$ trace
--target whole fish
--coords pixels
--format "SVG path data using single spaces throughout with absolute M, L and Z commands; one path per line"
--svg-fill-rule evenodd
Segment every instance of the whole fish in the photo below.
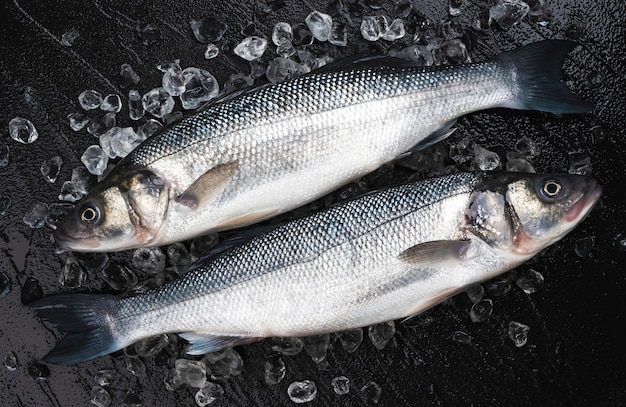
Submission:
M 502 55 L 489 62 L 456 66 L 416 67 L 376 59 L 327 68 L 286 82 L 264 86 L 215 102 L 204 110 L 183 120 L 164 132 L 147 139 L 125 158 L 68 215 L 55 232 L 56 242 L 62 247 L 80 251 L 114 251 L 143 246 L 165 245 L 211 232 L 235 228 L 264 220 L 312 201 L 373 170 L 413 148 L 423 148 L 445 137 L 454 120 L 461 115 L 482 109 L 504 107 L 566 113 L 588 111 L 590 106 L 576 96 L 560 82 L 561 66 L 565 57 L 575 44 L 568 41 L 551 40 L 528 45 Z
M 601 189 L 593 178 L 576 175 L 548 175 L 513 173 L 459 173 L 375 192 L 337 205 L 317 214 L 281 225 L 246 242 L 200 260 L 178 279 L 139 296 L 121 299 L 110 295 L 86 294 L 63 294 L 44 298 L 32 304 L 36 313 L 68 333 L 43 360 L 57 364 L 73 364 L 113 352 L 144 338 L 163 333 L 178 333 L 190 342 L 187 353 L 200 354 L 270 336 L 303 336 L 351 329 L 413 315 L 436 304 L 470 285 L 495 276 L 522 263 L 572 230 L 588 213 L 600 196 Z

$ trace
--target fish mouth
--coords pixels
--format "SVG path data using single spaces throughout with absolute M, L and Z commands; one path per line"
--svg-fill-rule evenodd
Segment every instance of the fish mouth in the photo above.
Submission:
M 598 183 L 590 178 L 588 184 L 581 195 L 581 198 L 572 204 L 570 206 L 564 213 L 564 220 L 569 223 L 582 221 L 590 212 L 599 199 L 602 193 L 602 189 Z
M 97 250 L 101 245 L 97 238 L 83 237 L 77 238 L 66 234 L 60 230 L 58 228 L 53 234 L 54 241 L 59 248 L 66 250 L 89 251 L 99 251 Z

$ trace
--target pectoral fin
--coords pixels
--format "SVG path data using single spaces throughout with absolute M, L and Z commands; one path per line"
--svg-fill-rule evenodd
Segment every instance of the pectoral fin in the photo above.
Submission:
M 430 264 L 457 263 L 462 261 L 465 257 L 471 243 L 469 240 L 441 240 L 422 243 L 411 247 L 398 254 L 398 258 L 407 263 L 414 264 Z
M 206 206 L 217 198 L 224 190 L 230 182 L 238 167 L 238 162 L 234 161 L 229 163 L 217 165 L 202 175 L 181 194 L 176 198 L 176 202 L 194 209 Z
M 262 221 L 271 217 L 275 214 L 277 214 L 281 211 L 278 209 L 268 209 L 250 213 L 229 220 L 218 225 L 215 229 L 222 230 L 232 229 L 248 225 Z
M 218 351 L 225 348 L 256 341 L 259 338 L 255 338 L 236 336 L 219 336 L 198 332 L 185 332 L 178 335 L 187 340 L 190 344 L 187 350 L 187 354 L 194 355 L 200 355 Z

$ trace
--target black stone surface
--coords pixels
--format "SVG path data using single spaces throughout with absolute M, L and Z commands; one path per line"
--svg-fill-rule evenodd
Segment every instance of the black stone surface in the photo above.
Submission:
M 508 31 L 493 29 L 476 34 L 468 24 L 494 1 L 474 0 L 456 20 L 467 34 L 472 60 L 480 61 L 523 44 L 544 39 L 574 37 L 581 43 L 565 65 L 566 81 L 574 91 L 597 106 L 593 113 L 561 117 L 542 113 L 497 110 L 470 115 L 460 120 L 457 131 L 446 143 L 453 143 L 467 136 L 485 146 L 512 150 L 516 140 L 525 134 L 540 144 L 542 152 L 535 162 L 536 170 L 567 170 L 568 151 L 582 151 L 592 156 L 593 172 L 605 189 L 601 205 L 570 235 L 542 255 L 534 264 L 520 267 L 521 272 L 531 267 L 545 275 L 546 286 L 529 297 L 516 287 L 503 297 L 494 297 L 494 313 L 485 323 L 471 323 L 462 297 L 439 306 L 427 313 L 435 321 L 427 327 L 414 327 L 415 322 L 397 323 L 397 334 L 383 351 L 376 350 L 366 339 L 355 354 L 346 354 L 336 342 L 328 352 L 328 371 L 320 371 L 305 353 L 284 358 L 288 374 L 282 382 L 270 387 L 263 382 L 263 364 L 271 349 L 268 341 L 237 347 L 246 365 L 243 374 L 222 383 L 226 396 L 212 405 L 291 405 L 286 389 L 293 380 L 314 380 L 319 394 L 310 406 L 364 406 L 359 389 L 371 380 L 383 388 L 379 405 L 574 406 L 626 406 L 626 357 L 623 348 L 626 254 L 616 244 L 617 236 L 626 234 L 624 181 L 625 129 L 626 8 L 621 0 L 545 1 L 552 18 L 545 28 L 526 19 Z M 194 405 L 193 388 L 169 393 L 162 382 L 173 362 L 161 356 L 146 362 L 147 376 L 134 378 L 125 368 L 123 358 L 107 356 L 71 367 L 51 366 L 48 380 L 34 380 L 31 371 L 61 336 L 39 320 L 21 302 L 22 288 L 32 278 L 38 280 L 45 294 L 67 291 L 57 282 L 64 258 L 55 254 L 48 227 L 32 231 L 21 219 L 35 202 L 55 203 L 62 183 L 80 163 L 81 153 L 96 140 L 84 131 L 76 133 L 69 128 L 66 115 L 81 110 L 76 97 L 86 88 L 121 95 L 126 106 L 127 92 L 119 75 L 120 64 L 130 63 L 141 78 L 138 88 L 142 93 L 160 84 L 162 74 L 155 66 L 179 58 L 182 65 L 209 69 L 222 85 L 232 73 L 249 72 L 248 64 L 231 52 L 236 43 L 251 33 L 270 39 L 273 25 L 280 21 L 299 24 L 312 9 L 326 11 L 329 1 L 273 1 L 275 10 L 267 13 L 263 1 L 194 0 L 134 1 L 11 1 L 0 3 L 0 147 L 10 146 L 10 164 L 0 170 L 0 196 L 10 196 L 13 205 L 0 220 L 0 270 L 11 279 L 11 292 L 0 300 L 0 361 L 11 350 L 17 355 L 19 366 L 14 372 L 0 366 L 0 406 L 88 406 L 96 370 L 106 368 L 118 371 L 109 389 L 114 405 L 120 405 L 128 388 L 136 390 L 144 406 Z M 393 15 L 393 2 L 381 0 L 382 10 L 364 9 L 360 3 L 344 1 L 345 9 L 350 10 L 348 48 L 314 43 L 313 54 L 348 55 L 365 48 L 397 48 L 410 41 L 410 36 L 395 43 L 366 43 L 357 29 L 363 15 L 382 14 Z M 206 45 L 195 40 L 189 21 L 209 17 L 226 21 L 230 27 L 218 44 L 222 51 L 216 59 L 207 61 L 203 56 Z M 39 140 L 29 145 L 18 144 L 8 136 L 8 123 L 15 115 L 32 120 L 39 132 Z M 431 32 L 448 17 L 447 0 L 412 0 L 413 8 L 431 24 Z M 42 161 L 59 154 L 65 161 L 56 184 L 49 184 L 38 171 Z M 528 343 L 518 349 L 506 335 L 507 327 L 512 319 L 531 326 Z M 337 375 L 346 375 L 353 383 L 349 395 L 335 395 L 329 382 Z M 593 235 L 596 244 L 588 257 L 580 258 L 574 252 L 575 241 Z M 139 24 L 153 24 L 160 32 L 145 46 L 135 30 Z M 106 290 L 98 273 L 91 273 L 83 290 Z M 451 336 L 458 329 L 474 337 L 469 346 L 451 341 Z M 61 43 L 60 37 L 72 28 L 81 34 L 70 48 Z M 607 139 L 594 145 L 590 129 L 601 125 Z M 130 125 L 125 108 L 117 117 L 121 125 Z M 268 62 L 275 56 L 272 45 L 261 60 Z M 128 263 L 128 252 L 111 257 Z

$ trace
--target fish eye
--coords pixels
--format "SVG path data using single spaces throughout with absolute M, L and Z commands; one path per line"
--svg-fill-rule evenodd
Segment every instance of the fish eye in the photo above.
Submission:
M 562 188 L 560 183 L 554 180 L 547 180 L 543 185 L 542 191 L 544 195 L 545 196 L 549 198 L 554 198 L 559 195 L 560 192 Z
M 90 204 L 82 209 L 80 216 L 81 221 L 86 224 L 91 225 L 97 222 L 100 218 L 100 210 L 98 206 L 94 204 Z

